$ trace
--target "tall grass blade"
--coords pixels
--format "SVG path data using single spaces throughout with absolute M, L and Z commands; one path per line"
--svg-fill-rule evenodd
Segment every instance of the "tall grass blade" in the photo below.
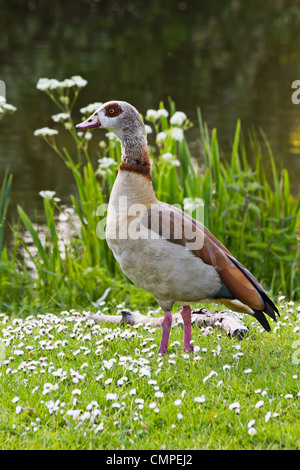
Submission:
M 8 175 L 8 174 L 7 170 L 4 175 L 0 192 L 0 254 L 1 254 L 3 246 L 4 229 L 5 225 L 5 220 L 6 218 L 9 201 L 9 197 L 12 183 L 12 174 Z

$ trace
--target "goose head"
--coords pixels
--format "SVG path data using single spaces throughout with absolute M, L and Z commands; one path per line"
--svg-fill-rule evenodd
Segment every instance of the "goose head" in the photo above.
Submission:
M 114 132 L 121 141 L 122 142 L 132 138 L 133 137 L 138 140 L 142 139 L 146 139 L 146 133 L 144 124 L 136 108 L 124 101 L 112 101 L 105 103 L 98 109 L 86 120 L 75 127 L 79 130 L 102 127 L 110 131 Z

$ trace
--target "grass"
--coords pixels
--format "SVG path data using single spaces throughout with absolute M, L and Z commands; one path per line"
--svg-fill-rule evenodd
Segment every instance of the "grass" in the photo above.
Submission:
M 300 449 L 300 422 L 299 418 L 300 378 L 297 357 L 299 347 L 300 307 L 296 304 L 280 302 L 282 317 L 269 335 L 256 323 L 247 321 L 250 328 L 249 336 L 241 342 L 229 339 L 217 330 L 193 328 L 193 335 L 196 351 L 191 354 L 181 354 L 183 331 L 179 325 L 171 329 L 169 354 L 161 359 L 157 353 L 161 333 L 159 329 L 143 326 L 136 327 L 104 326 L 87 319 L 85 312 L 75 320 L 70 318 L 77 313 L 64 311 L 57 315 L 49 314 L 28 317 L 24 319 L 1 316 L 0 323 L 2 354 L 5 358 L 0 369 L 1 392 L 0 403 L 0 449 L 155 449 Z

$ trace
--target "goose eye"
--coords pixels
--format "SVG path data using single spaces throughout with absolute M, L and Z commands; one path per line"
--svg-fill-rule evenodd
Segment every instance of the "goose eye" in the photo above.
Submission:
M 120 115 L 123 111 L 121 107 L 117 104 L 119 103 L 111 103 L 105 107 L 105 115 L 108 117 L 116 117 Z

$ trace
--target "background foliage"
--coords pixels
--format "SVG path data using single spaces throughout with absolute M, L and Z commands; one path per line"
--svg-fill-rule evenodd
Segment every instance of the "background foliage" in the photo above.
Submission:
M 150 144 L 149 149 L 153 164 L 153 184 L 159 199 L 193 209 L 194 204 L 204 201 L 204 223 L 259 280 L 273 294 L 283 294 L 291 298 L 299 298 L 299 243 L 296 237 L 300 218 L 300 196 L 296 200 L 290 193 L 289 175 L 286 170 L 278 171 L 267 138 L 250 133 L 246 138 L 242 136 L 240 122 L 236 126 L 230 158 L 222 160 L 220 154 L 216 129 L 210 133 L 198 110 L 198 123 L 204 162 L 203 167 L 192 159 L 188 141 L 185 136 L 193 126 L 186 116 L 179 121 L 175 119 L 176 112 L 174 103 L 170 102 L 167 110 L 161 102 L 158 110 L 149 110 L 145 117 Z M 105 241 L 97 237 L 97 225 L 101 219 L 97 215 L 97 207 L 108 200 L 121 158 L 120 142 L 109 132 L 97 147 L 98 162 L 96 167 L 92 164 L 89 151 L 91 141 L 101 137 L 100 132 L 76 133 L 70 112 L 82 87 L 57 85 L 44 90 L 63 112 L 53 116 L 60 133 L 68 132 L 73 142 L 68 148 L 59 146 L 57 131 L 45 127 L 34 133 L 43 136 L 45 140 L 63 161 L 74 178 L 75 190 L 67 208 L 53 192 L 47 191 L 42 192 L 44 207 L 44 220 L 38 225 L 32 222 L 22 207 L 18 206 L 19 224 L 14 230 L 14 248 L 9 255 L 5 248 L 2 253 L 1 288 L 2 308 L 9 312 L 18 304 L 25 313 L 31 308 L 45 308 L 45 301 L 53 308 L 61 308 L 92 305 L 97 310 L 104 298 L 111 301 L 111 306 L 125 298 L 125 305 L 147 309 L 155 300 L 131 284 L 121 271 Z M 269 158 L 272 169 L 272 180 L 268 181 L 262 168 L 262 158 Z M 245 141 L 247 137 L 250 142 L 252 166 L 249 164 Z M 6 196 L 5 209 L 10 180 L 5 179 L 2 192 Z M 94 104 L 81 109 L 83 115 L 89 115 Z

